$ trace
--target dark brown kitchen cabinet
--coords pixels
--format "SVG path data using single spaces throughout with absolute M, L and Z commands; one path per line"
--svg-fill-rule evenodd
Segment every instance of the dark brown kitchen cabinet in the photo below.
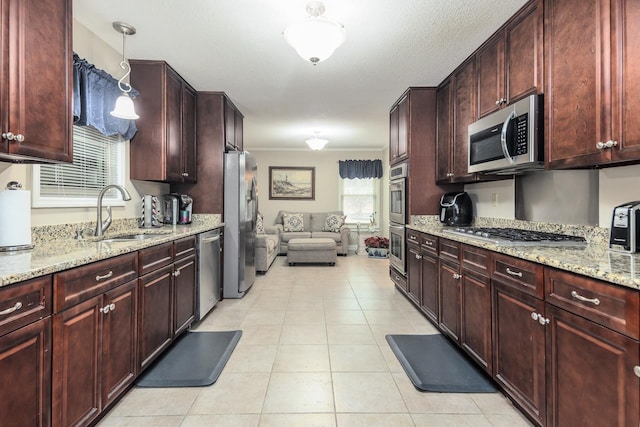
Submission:
M 459 272 L 459 265 L 448 262 L 441 257 L 438 267 L 439 275 L 438 277 L 440 302 L 439 309 L 440 313 L 439 326 L 442 331 L 457 343 L 460 343 L 460 311 L 461 275 Z
M 397 104 L 392 107 L 390 111 L 389 140 L 389 154 L 390 164 L 394 164 L 398 162 L 398 156 L 399 120 L 399 110 Z
M 389 272 L 389 276 L 392 281 L 395 285 L 397 287 L 406 294 L 408 288 L 407 285 L 407 278 L 396 270 L 394 267 L 390 267 Z
M 502 28 L 480 48 L 476 54 L 477 66 L 478 106 L 478 118 L 482 117 L 531 94 L 542 92 L 543 62 L 543 0 L 538 0 L 529 3 L 509 20 L 506 25 Z
M 421 272 L 421 306 L 422 310 L 425 314 L 433 323 L 437 325 L 439 320 L 439 311 L 438 274 L 438 237 L 424 234 L 421 234 L 421 255 L 422 259 Z
M 20 1 L 2 0 L 1 36 L 2 58 L 0 73 L 4 76 L 0 84 L 0 91 L 3 95 L 0 104 L 0 119 L 2 138 L 0 142 L 0 161 L 47 163 L 56 162 L 72 162 L 72 120 L 71 116 L 72 64 L 72 0 L 26 0 Z
M 195 318 L 196 304 L 196 276 L 195 237 L 191 236 L 174 242 L 175 252 L 174 275 L 174 324 L 173 328 L 175 336 L 179 335 L 189 327 Z
M 451 100 L 452 96 L 451 92 L 452 88 L 451 79 L 448 79 L 438 87 L 437 94 L 437 129 L 436 152 L 436 182 L 448 182 L 453 175 L 453 169 L 452 165 L 453 161 L 453 150 L 452 135 L 453 113 Z
M 547 81 L 545 94 L 546 124 L 545 130 L 547 165 L 551 168 L 569 168 L 591 166 L 604 166 L 640 160 L 640 133 L 635 122 L 640 112 L 639 89 L 637 83 L 640 73 L 640 30 L 637 23 L 640 19 L 640 8 L 636 1 L 574 0 L 545 0 L 545 32 Z
M 243 116 L 227 96 L 224 96 L 224 112 L 225 134 L 225 146 L 227 151 L 242 151 L 243 147 Z
M 51 425 L 51 330 L 52 294 L 51 275 L 0 288 L 0 333 L 0 369 L 4 386 L 0 388 L 0 415 L 3 420 L 10 421 L 11 426 L 26 427 Z
M 390 163 L 395 164 L 408 158 L 408 149 L 410 137 L 409 130 L 410 121 L 409 100 L 409 94 L 407 93 L 402 97 L 392 109 L 391 120 L 391 131 L 393 135 L 390 135 Z
M 422 259 L 420 245 L 420 233 L 411 230 L 407 230 L 407 246 L 406 250 L 407 258 L 407 287 L 406 292 L 408 297 L 419 307 L 421 302 L 422 280 Z
M 196 182 L 195 106 L 196 91 L 164 61 L 131 60 L 131 85 L 140 91 L 140 96 L 135 100 L 136 110 L 140 117 L 136 122 L 138 131 L 132 140 L 130 151 L 131 161 L 131 169 L 130 174 L 132 179 L 168 182 Z

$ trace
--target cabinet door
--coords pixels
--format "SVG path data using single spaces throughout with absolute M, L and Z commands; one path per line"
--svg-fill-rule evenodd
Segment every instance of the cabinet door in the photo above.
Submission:
M 103 317 L 102 362 L 102 408 L 106 407 L 123 392 L 134 381 L 137 370 L 136 359 L 137 337 L 137 279 L 120 286 L 105 294 L 104 299 L 104 307 L 109 307 L 109 311 Z
M 566 311 L 547 304 L 549 323 L 549 339 L 547 345 L 547 356 L 549 363 L 549 425 L 566 427 L 581 426 L 636 426 L 640 424 L 638 405 L 640 398 L 640 381 L 633 371 L 640 359 L 638 342 Z
M 520 12 L 508 25 L 505 30 L 505 63 L 506 85 L 506 99 L 507 103 L 513 103 L 531 94 L 543 92 L 543 65 L 544 61 L 543 24 L 544 17 L 543 10 L 543 0 L 538 0 L 533 2 L 525 9 Z
M 418 245 L 408 244 L 407 247 L 407 272 L 408 276 L 407 281 L 407 294 L 415 303 L 420 304 L 420 300 L 422 276 L 421 272 L 422 270 L 422 266 L 420 250 Z
M 460 291 L 461 285 L 460 280 L 461 276 L 458 272 L 459 268 L 458 264 L 449 264 L 440 260 L 439 265 L 439 276 L 440 314 L 440 319 L 439 323 L 441 330 L 457 342 L 460 343 Z
M 407 95 L 401 99 L 398 105 L 398 137 L 397 160 L 402 160 L 406 159 L 408 155 L 409 139 L 410 114 L 409 107 L 409 95 Z
M 167 169 L 166 176 L 167 181 L 178 182 L 182 182 L 183 178 L 182 174 L 183 170 L 182 157 L 182 139 L 183 135 L 182 124 L 182 92 L 183 82 L 179 75 L 166 66 L 166 125 L 167 129 L 166 166 Z
M 421 305 L 423 310 L 427 316 L 434 324 L 438 324 L 439 318 L 438 291 L 438 279 L 437 258 L 429 255 L 429 253 L 423 250 L 422 253 L 421 274 L 422 278 L 421 299 Z
M 478 117 L 482 117 L 501 108 L 506 101 L 505 94 L 505 76 L 504 33 L 500 32 L 489 41 L 476 55 L 477 65 L 478 107 Z
M 443 181 L 449 182 L 452 171 L 452 119 L 451 84 L 449 80 L 439 87 L 437 91 L 437 128 L 436 151 L 436 179 L 439 183 Z
M 182 181 L 192 183 L 196 182 L 197 178 L 196 143 L 196 92 L 188 85 L 184 83 L 182 97 L 182 156 Z
M 100 310 L 103 306 L 103 297 L 99 295 L 53 316 L 53 426 L 74 426 L 87 425 L 101 412 L 100 369 L 101 322 L 103 314 Z
M 6 420 L 13 427 L 45 427 L 51 425 L 51 318 L 46 318 L 30 324 L 4 336 L 0 337 L 0 372 L 2 372 L 3 387 L 0 388 L 0 413 L 3 425 Z
M 390 163 L 393 164 L 398 160 L 398 136 L 399 116 L 398 105 L 394 106 L 390 112 L 390 124 L 389 147 L 389 151 Z
M 545 389 L 546 385 L 545 370 L 545 327 L 532 318 L 532 313 L 544 315 L 544 302 L 493 279 L 492 283 L 493 323 L 493 377 L 520 406 L 525 411 L 541 425 L 545 425 L 546 415 Z
M 195 317 L 196 291 L 196 275 L 195 256 L 191 256 L 175 263 L 174 296 L 174 335 L 177 335 L 189 327 Z
M 237 150 L 242 151 L 243 149 L 243 116 L 237 109 L 235 112 L 235 120 L 234 133 L 235 133 L 234 137 Z
M 456 182 L 468 182 L 473 180 L 473 174 L 468 174 L 468 126 L 476 120 L 476 93 L 477 89 L 475 77 L 475 60 L 472 59 L 462 66 L 456 73 L 454 77 L 453 100 L 453 180 Z
M 595 143 L 606 141 L 610 134 L 611 122 L 609 113 L 611 92 L 609 87 L 610 69 L 608 54 L 611 45 L 610 14 L 601 0 L 547 0 L 545 4 L 545 34 L 547 78 L 545 97 L 547 124 L 545 135 L 547 163 L 550 168 L 561 168 L 596 165 L 610 160 L 611 150 L 598 149 Z
M 492 374 L 491 300 L 490 278 L 463 268 L 461 291 L 461 311 L 462 317 L 460 335 L 461 346 L 487 373 Z
M 225 145 L 227 150 L 237 150 L 235 139 L 235 109 L 229 100 L 225 97 L 224 105 L 225 139 Z
M 19 1 L 3 1 L 2 26 L 3 64 L 2 95 L 2 131 L 24 136 L 24 142 L 1 140 L 0 151 L 16 158 L 23 156 L 67 162 L 72 162 L 72 129 L 71 110 L 72 66 L 71 33 L 72 2 L 68 0 L 23 0 Z
M 138 286 L 139 290 L 138 343 L 138 356 L 139 372 L 146 368 L 171 342 L 173 335 L 172 302 L 173 272 L 173 263 L 139 278 Z

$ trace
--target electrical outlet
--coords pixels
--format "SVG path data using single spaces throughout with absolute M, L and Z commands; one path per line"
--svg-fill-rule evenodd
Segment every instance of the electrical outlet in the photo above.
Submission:
M 498 194 L 496 193 L 492 193 L 491 196 L 492 205 L 493 207 L 497 207 L 498 203 Z

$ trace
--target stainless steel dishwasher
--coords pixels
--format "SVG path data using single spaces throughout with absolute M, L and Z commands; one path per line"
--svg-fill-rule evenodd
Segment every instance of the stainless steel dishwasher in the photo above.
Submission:
M 222 235 L 221 230 L 217 229 L 199 234 L 197 240 L 198 261 L 197 292 L 196 320 L 201 320 L 214 306 L 221 299 L 221 259 Z

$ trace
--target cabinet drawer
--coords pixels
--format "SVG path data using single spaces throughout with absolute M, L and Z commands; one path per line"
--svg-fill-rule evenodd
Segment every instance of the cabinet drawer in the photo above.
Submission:
M 170 264 L 173 263 L 173 242 L 166 243 L 141 250 L 138 253 L 139 275 L 141 276 Z
M 393 282 L 399 287 L 406 292 L 407 290 L 407 282 L 406 277 L 396 271 L 392 268 L 390 268 L 390 277 Z
M 50 315 L 52 312 L 52 292 L 51 275 L 42 277 L 1 288 L 0 293 L 0 336 L 4 335 L 30 323 Z
M 105 292 L 117 286 L 137 278 L 137 254 L 134 252 L 61 272 L 54 275 L 54 309 L 56 313 L 90 298 Z
M 195 254 L 196 250 L 196 236 L 190 236 L 175 241 L 174 244 L 175 252 L 174 260 L 178 260 Z
M 490 275 L 491 267 L 491 252 L 481 248 L 463 244 L 461 250 L 461 260 L 464 268 L 481 273 L 488 276 Z
M 493 267 L 492 278 L 497 278 L 503 283 L 508 284 L 526 293 L 541 299 L 544 297 L 544 269 L 542 265 L 537 264 L 524 260 L 500 254 L 493 253 Z
M 423 250 L 434 253 L 432 254 L 437 256 L 438 250 L 438 237 L 426 234 L 422 234 L 420 239 L 420 243 Z
M 407 240 L 407 244 L 412 244 L 419 245 L 421 241 L 421 233 L 417 231 L 409 229 L 408 228 L 406 232 Z
M 446 258 L 453 261 L 459 263 L 460 259 L 460 247 L 462 245 L 458 242 L 446 239 L 441 238 L 439 241 L 439 253 L 441 258 Z
M 553 269 L 547 267 L 545 274 L 546 301 L 554 305 L 636 339 L 640 338 L 640 295 L 638 291 L 621 287 L 608 283 Z

